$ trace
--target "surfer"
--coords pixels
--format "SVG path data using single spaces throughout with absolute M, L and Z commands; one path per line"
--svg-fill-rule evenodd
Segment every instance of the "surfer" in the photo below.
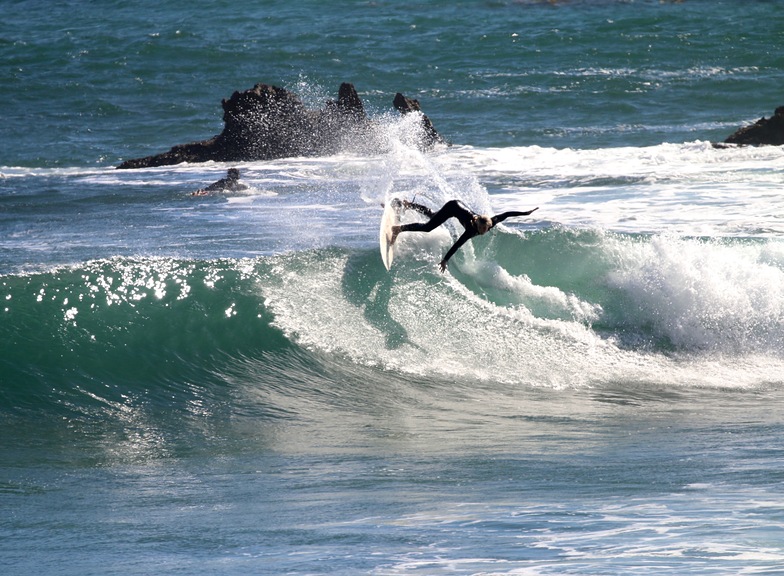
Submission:
M 510 217 L 531 215 L 538 207 L 528 211 L 509 211 L 494 216 L 480 215 L 472 211 L 458 200 L 450 200 L 439 210 L 435 213 L 426 206 L 405 200 L 393 199 L 392 206 L 396 208 L 412 209 L 423 214 L 430 219 L 426 222 L 413 223 L 393 226 L 390 244 L 394 244 L 399 233 L 412 231 L 429 232 L 433 230 L 450 218 L 456 217 L 465 230 L 463 233 L 447 252 L 440 264 L 441 272 L 445 271 L 449 260 L 465 242 L 477 235 L 483 235 L 499 223 Z
M 230 168 L 227 172 L 227 176 L 215 182 L 204 188 L 192 193 L 193 196 L 202 196 L 214 191 L 227 191 L 231 192 L 249 189 L 247 185 L 239 181 L 240 173 L 238 169 L 234 168 Z

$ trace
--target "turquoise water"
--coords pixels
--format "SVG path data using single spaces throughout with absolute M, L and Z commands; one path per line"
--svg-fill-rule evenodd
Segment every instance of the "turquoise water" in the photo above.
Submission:
M 0 158 L 0 567 L 6 574 L 776 574 L 784 563 L 782 469 L 784 342 L 784 152 L 777 148 L 715 149 L 711 144 L 780 106 L 784 25 L 779 2 L 356 2 L 335 9 L 315 2 L 73 3 L 9 2 L 0 9 L 0 95 L 4 104 Z M 221 99 L 260 82 L 282 85 L 317 109 L 347 80 L 356 86 L 389 152 L 117 171 L 116 164 L 221 132 Z M 442 275 L 437 264 L 460 231 L 452 224 L 431 233 L 401 235 L 392 271 L 383 270 L 376 240 L 382 205 L 392 197 L 414 198 L 434 208 L 455 197 L 482 213 L 539 208 L 531 217 L 511 220 L 463 247 Z M 395 92 L 415 98 L 451 145 L 423 153 L 410 145 L 414 123 L 390 111 Z M 246 191 L 192 196 L 234 166 L 240 169 Z

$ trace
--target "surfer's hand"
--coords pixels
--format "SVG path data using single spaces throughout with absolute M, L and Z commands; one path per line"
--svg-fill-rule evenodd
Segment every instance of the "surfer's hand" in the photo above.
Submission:
M 441 272 L 444 273 L 446 270 L 447 265 L 447 261 L 446 260 L 442 260 L 439 265 L 440 267 Z
M 525 213 L 525 215 L 529 215 L 533 213 L 534 211 L 538 210 L 538 207 L 535 208 Z

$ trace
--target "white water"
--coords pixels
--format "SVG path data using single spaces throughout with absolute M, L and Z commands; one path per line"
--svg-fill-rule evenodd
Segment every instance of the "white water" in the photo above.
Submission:
M 784 370 L 784 196 L 779 191 L 784 171 L 784 152 L 777 148 L 715 149 L 705 142 L 637 148 L 560 150 L 537 147 L 490 149 L 452 146 L 427 155 L 401 144 L 385 155 L 300 158 L 237 164 L 248 191 L 192 197 L 191 192 L 223 176 L 229 164 L 184 165 L 134 171 L 106 168 L 2 169 L 5 204 L 20 214 L 0 238 L 6 271 L 125 255 L 185 258 L 278 257 L 260 288 L 283 331 L 314 349 L 344 354 L 353 361 L 419 373 L 472 374 L 479 378 L 561 387 L 618 379 L 714 386 L 732 382 L 743 387 L 779 381 Z M 530 218 L 510 219 L 498 230 L 463 247 L 444 277 L 437 273 L 437 263 L 457 234 L 454 227 L 402 237 L 392 276 L 379 278 L 360 295 L 346 290 L 346 276 L 378 263 L 361 255 L 375 253 L 381 204 L 394 194 L 436 206 L 456 196 L 478 211 L 494 212 L 540 207 Z M 386 310 L 392 325 L 384 325 L 368 306 Z M 27 202 L 37 203 L 35 212 L 24 214 Z

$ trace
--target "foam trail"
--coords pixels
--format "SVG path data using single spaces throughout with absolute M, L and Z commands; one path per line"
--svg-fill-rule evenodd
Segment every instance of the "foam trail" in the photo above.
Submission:
M 784 344 L 784 270 L 781 257 L 784 248 L 781 244 L 707 241 L 680 238 L 665 235 L 653 237 L 650 242 L 619 246 L 622 251 L 620 267 L 610 275 L 610 285 L 622 291 L 636 311 L 634 322 L 651 326 L 659 335 L 668 339 L 679 349 L 690 350 L 706 349 L 728 352 L 745 352 L 757 350 L 781 351 Z

